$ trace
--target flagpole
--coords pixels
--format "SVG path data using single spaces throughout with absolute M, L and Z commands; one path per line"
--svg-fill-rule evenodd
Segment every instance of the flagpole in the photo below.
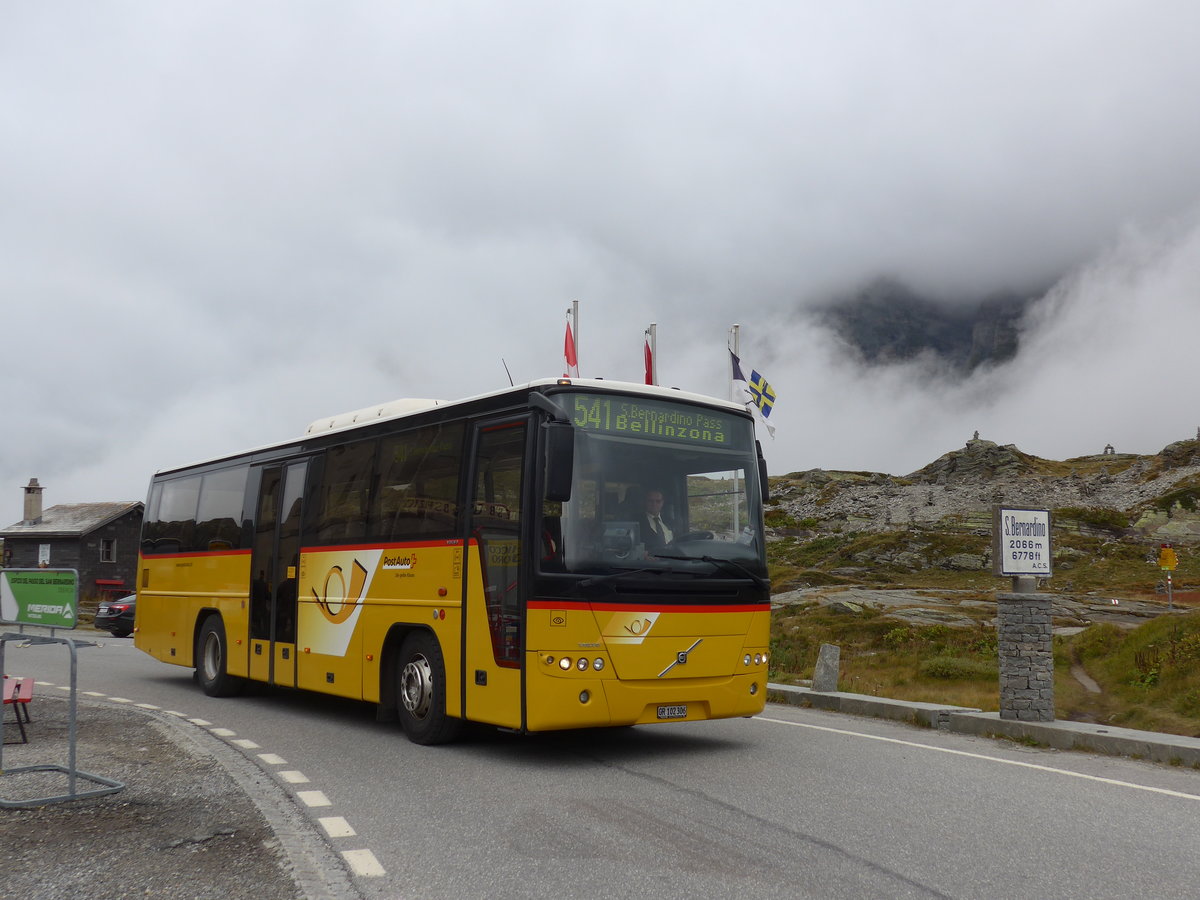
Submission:
M 737 471 L 733 470 L 733 482 L 732 523 L 732 530 L 736 540 L 739 533 L 740 499 Z M 731 326 L 729 348 L 735 357 L 740 357 L 740 325 L 735 323 Z M 729 368 L 729 398 L 732 402 L 736 402 L 732 364 Z
M 658 361 L 656 345 L 656 323 L 651 323 L 646 331 L 650 353 L 650 367 L 649 372 L 651 385 L 658 385 L 657 363 Z
M 730 329 L 729 348 L 735 357 L 740 357 L 740 324 L 733 324 Z M 731 366 L 729 374 L 729 389 L 728 396 L 731 401 L 736 401 L 732 367 Z

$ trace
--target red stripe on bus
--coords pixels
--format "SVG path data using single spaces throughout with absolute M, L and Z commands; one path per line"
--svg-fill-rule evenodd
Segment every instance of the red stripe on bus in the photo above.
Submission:
M 140 552 L 139 556 L 144 559 L 194 558 L 207 557 L 249 555 L 251 551 L 247 549 L 235 549 L 231 550 L 196 551 L 165 553 L 158 554 Z
M 446 539 L 440 540 L 366 544 L 344 544 L 313 546 L 302 547 L 301 553 L 333 552 L 423 548 L 446 547 L 461 547 L 464 542 L 460 539 Z M 471 545 L 477 543 L 472 539 Z
M 599 602 L 539 600 L 530 600 L 526 607 L 530 609 L 557 610 L 595 610 L 625 612 L 673 612 L 696 613 L 729 612 L 761 612 L 770 610 L 770 604 L 756 604 L 734 605 L 725 604 L 699 605 L 694 604 L 680 605 L 659 602 L 635 603 L 624 602 L 611 604 Z

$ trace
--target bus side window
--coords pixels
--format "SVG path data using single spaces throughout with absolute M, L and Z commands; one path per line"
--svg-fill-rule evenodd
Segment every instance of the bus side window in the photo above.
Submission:
M 454 536 L 455 530 L 463 427 L 460 423 L 444 426 L 434 426 L 384 438 L 380 451 L 380 482 L 371 519 L 371 533 L 379 539 L 398 542 Z
M 240 524 L 246 483 L 249 469 L 247 465 L 204 475 L 200 492 L 195 537 L 196 549 L 203 550 L 237 549 L 241 542 Z
M 198 549 L 207 549 L 194 546 L 197 507 L 201 485 L 201 475 L 162 482 L 156 519 L 147 523 L 144 533 L 147 542 L 151 542 L 152 552 L 159 553 L 185 552 Z
M 366 535 L 371 481 L 377 443 L 370 440 L 330 449 L 326 455 L 320 492 L 313 502 L 319 507 L 314 519 L 314 539 L 320 543 L 336 543 L 360 539 Z

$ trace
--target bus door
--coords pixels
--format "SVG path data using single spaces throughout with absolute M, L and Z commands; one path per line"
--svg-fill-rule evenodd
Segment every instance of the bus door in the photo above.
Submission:
M 249 676 L 253 679 L 288 686 L 296 685 L 295 653 L 301 520 L 307 460 L 263 468 L 256 509 L 255 532 L 251 561 Z
M 466 521 L 466 568 L 463 584 L 464 647 L 462 676 L 464 716 L 472 720 L 514 728 L 522 727 L 521 658 L 525 605 L 524 567 L 522 563 L 522 519 L 530 512 L 522 509 L 528 421 L 523 419 L 477 424 L 472 445 L 471 472 Z

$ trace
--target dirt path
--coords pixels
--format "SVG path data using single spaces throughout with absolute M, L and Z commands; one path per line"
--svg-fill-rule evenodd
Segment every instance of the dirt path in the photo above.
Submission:
M 1088 692 L 1098 694 L 1103 692 L 1098 684 L 1086 671 L 1079 663 L 1073 663 L 1070 670 L 1071 674 Z

